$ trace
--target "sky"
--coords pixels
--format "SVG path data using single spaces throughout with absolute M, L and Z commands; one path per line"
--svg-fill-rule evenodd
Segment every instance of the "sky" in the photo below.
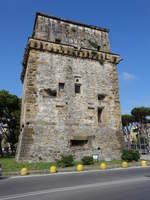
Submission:
M 111 52 L 120 54 L 123 59 L 117 67 L 119 80 L 119 92 L 121 108 L 121 113 L 124 114 L 130 113 L 131 109 L 135 107 L 142 106 L 150 107 L 150 60 L 150 0 L 71 0 L 0 0 L 0 90 L 3 89 L 8 90 L 9 92 L 21 97 L 22 93 L 22 84 L 20 80 L 20 75 L 22 68 L 22 60 L 28 37 L 31 36 L 36 12 L 40 12 L 84 23 L 98 26 L 108 28 L 110 29 L 109 37 L 111 45 Z

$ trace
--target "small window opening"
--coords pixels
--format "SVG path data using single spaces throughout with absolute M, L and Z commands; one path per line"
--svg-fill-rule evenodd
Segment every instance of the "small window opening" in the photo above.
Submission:
M 93 110 L 94 110 L 94 107 L 88 106 L 88 109 Z
M 56 97 L 57 95 L 57 91 L 56 90 L 52 90 L 49 88 L 47 89 L 45 89 L 45 91 L 48 95 L 52 97 Z
M 64 89 L 65 83 L 59 83 L 59 91 L 63 91 Z
M 73 146 L 71 147 L 76 146 L 83 146 L 88 143 L 88 140 L 71 140 L 70 142 L 70 146 Z
M 40 41 L 40 50 L 43 50 L 43 45 Z
M 38 46 L 37 42 L 34 42 L 34 47 L 36 48 Z
M 62 41 L 59 39 L 55 39 L 56 44 L 57 43 L 60 43 Z
M 97 50 L 100 51 L 101 50 L 101 46 L 97 46 Z
M 81 91 L 81 85 L 79 84 L 75 84 L 75 93 L 80 93 Z
M 98 94 L 98 100 L 103 100 L 105 98 L 105 94 Z
M 101 123 L 101 117 L 103 108 L 98 107 L 97 116 L 98 114 L 98 123 Z

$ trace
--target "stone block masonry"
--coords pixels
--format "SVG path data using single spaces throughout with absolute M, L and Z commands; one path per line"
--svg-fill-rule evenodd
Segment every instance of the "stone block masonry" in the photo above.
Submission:
M 23 85 L 21 120 L 21 129 L 16 157 L 17 161 L 53 161 L 60 158 L 61 154 L 73 154 L 76 159 L 80 160 L 83 156 L 97 154 L 100 159 L 116 159 L 120 158 L 120 152 L 124 145 L 124 141 L 121 128 L 120 105 L 118 91 L 118 80 L 116 66 L 121 60 L 120 56 L 110 52 L 110 46 L 108 36 L 108 29 L 83 24 L 55 17 L 37 13 L 32 37 L 28 41 L 23 60 L 23 68 L 21 78 Z

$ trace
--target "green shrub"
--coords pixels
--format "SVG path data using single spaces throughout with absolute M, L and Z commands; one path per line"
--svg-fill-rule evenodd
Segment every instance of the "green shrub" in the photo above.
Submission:
M 123 150 L 121 158 L 123 159 L 121 160 L 124 160 L 128 162 L 137 161 L 140 159 L 140 154 L 138 150 L 130 150 L 127 149 Z
M 74 160 L 72 155 L 62 155 L 60 160 L 56 160 L 56 163 L 58 167 L 67 167 L 75 165 L 74 164 Z
M 92 156 L 84 156 L 82 159 L 83 166 L 84 165 L 90 165 L 94 164 L 94 161 Z
M 134 161 L 138 161 L 140 158 L 140 154 L 138 150 L 133 150 L 132 155 L 133 155 L 133 159 Z
M 61 167 L 62 163 L 61 160 L 57 159 L 55 159 L 55 160 L 57 167 Z

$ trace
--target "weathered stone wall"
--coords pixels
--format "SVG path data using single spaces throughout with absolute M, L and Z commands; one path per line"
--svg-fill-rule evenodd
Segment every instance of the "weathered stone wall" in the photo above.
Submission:
M 35 117 L 37 112 L 37 108 L 36 99 L 37 95 L 36 90 L 37 92 L 36 86 L 34 83 L 36 75 L 37 67 L 36 63 L 37 59 L 37 55 L 36 51 L 35 53 L 30 52 L 28 59 L 28 63 L 26 67 L 26 71 L 24 79 L 23 88 L 22 100 L 21 119 L 21 124 L 20 131 L 19 142 L 17 150 L 16 159 L 19 160 L 28 160 L 30 149 L 33 143 L 34 132 L 33 128 L 33 124 L 37 122 L 35 122 Z
M 95 50 L 95 49 L 100 48 L 98 49 L 102 51 L 109 52 L 110 51 L 110 47 L 107 30 L 103 29 L 102 30 L 97 28 L 91 28 L 85 25 L 78 25 L 78 24 L 60 20 L 53 18 L 49 18 L 44 16 L 38 15 L 36 21 L 35 26 L 35 30 L 33 36 L 33 38 L 53 42 L 57 42 L 57 41 L 63 44 L 72 45 L 78 48 L 87 48 Z
M 39 30 L 44 30 L 40 27 L 41 21 L 36 20 L 34 34 L 34 38 L 29 40 L 27 49 L 28 54 L 25 54 L 23 73 L 22 72 L 23 90 L 22 110 L 21 121 L 21 131 L 17 153 L 16 157 L 18 161 L 52 161 L 64 154 L 72 153 L 76 159 L 80 159 L 86 155 L 98 154 L 101 159 L 115 159 L 119 158 L 121 149 L 123 145 L 123 136 L 121 132 L 120 107 L 118 92 L 118 80 L 117 76 L 116 65 L 119 61 L 119 56 L 107 52 L 96 51 L 83 49 L 77 49 L 65 43 L 57 45 L 49 42 L 49 39 L 44 38 Z M 98 117 L 99 109 L 103 111 Z M 60 23 L 55 22 L 55 26 L 60 25 Z M 41 22 L 47 24 L 46 19 Z M 52 29 L 52 35 L 56 33 Z M 80 37 L 76 41 L 80 43 Z M 74 89 L 78 85 L 78 91 Z M 48 40 L 45 42 L 40 39 Z M 41 20 L 41 16 L 37 18 Z

